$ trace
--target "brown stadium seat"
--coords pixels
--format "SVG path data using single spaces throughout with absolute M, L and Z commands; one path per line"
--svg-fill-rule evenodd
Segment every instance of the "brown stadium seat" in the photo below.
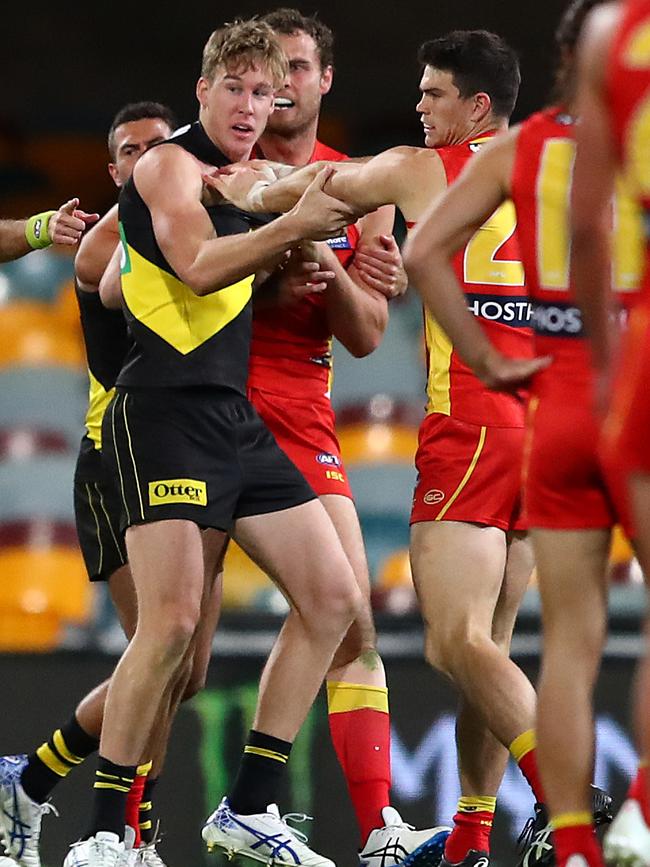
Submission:
M 74 547 L 58 544 L 51 546 L 0 547 L 0 650 L 18 649 L 24 650 L 55 646 L 61 637 L 63 627 L 67 624 L 86 624 L 91 616 L 93 595 L 80 552 Z
M 82 367 L 85 360 L 83 345 L 74 334 L 64 327 L 48 305 L 37 302 L 21 302 L 11 303 L 0 310 L 0 367 L 15 365 L 56 365 L 74 367 Z

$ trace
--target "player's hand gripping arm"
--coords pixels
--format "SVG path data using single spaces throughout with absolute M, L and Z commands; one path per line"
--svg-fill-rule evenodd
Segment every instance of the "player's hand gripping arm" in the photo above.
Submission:
M 616 317 L 612 316 L 613 304 L 611 289 L 610 246 L 612 213 L 611 208 L 615 176 L 615 155 L 608 115 L 602 94 L 603 58 L 607 56 L 613 23 L 613 9 L 601 6 L 588 19 L 579 49 L 578 112 L 580 119 L 576 133 L 578 146 L 573 178 L 571 216 L 572 236 L 571 257 L 572 281 L 578 302 L 583 310 L 587 330 L 591 339 L 594 362 L 598 370 L 607 378 L 616 339 Z
M 282 213 L 291 209 L 324 165 L 336 169 L 328 181 L 326 189 L 329 194 L 347 203 L 355 210 L 357 217 L 369 213 L 386 204 L 395 204 L 401 208 L 413 180 L 406 170 L 405 163 L 417 149 L 409 148 L 394 148 L 362 163 L 347 161 L 332 163 L 314 163 L 299 169 L 271 184 L 266 173 L 242 164 L 230 173 L 204 174 L 203 179 L 206 185 L 217 192 L 225 199 L 245 210 L 256 213 Z
M 321 240 L 335 234 L 355 217 L 351 208 L 322 192 L 332 170 L 326 168 L 316 176 L 296 205 L 285 215 L 252 233 L 216 237 L 210 219 L 200 202 L 203 182 L 197 163 L 189 154 L 171 145 L 154 149 L 143 156 L 135 168 L 134 179 L 139 192 L 150 210 L 156 239 L 165 257 L 178 276 L 199 295 L 208 294 L 230 285 L 264 266 L 267 261 L 305 239 Z
M 401 256 L 394 240 L 390 234 L 394 219 L 394 207 L 386 206 L 359 220 L 360 248 L 366 251 L 364 262 L 373 274 L 368 277 L 357 266 L 357 252 L 347 272 L 342 266 L 334 252 L 327 248 L 323 251 L 328 265 L 335 274 L 335 279 L 329 283 L 326 293 L 328 321 L 333 334 L 354 357 L 364 357 L 376 349 L 381 341 L 388 322 L 388 299 L 403 291 L 402 284 L 406 285 L 406 277 L 402 267 Z M 380 237 L 386 238 L 386 243 L 381 243 Z
M 489 387 L 506 389 L 518 385 L 549 363 L 549 359 L 514 359 L 505 357 L 495 349 L 477 320 L 468 310 L 463 290 L 459 284 L 452 263 L 454 254 L 464 247 L 479 228 L 508 197 L 510 170 L 515 133 L 510 131 L 471 159 L 460 177 L 418 224 L 407 243 L 404 255 L 406 269 L 412 283 L 419 291 L 425 305 L 445 331 L 462 358 Z

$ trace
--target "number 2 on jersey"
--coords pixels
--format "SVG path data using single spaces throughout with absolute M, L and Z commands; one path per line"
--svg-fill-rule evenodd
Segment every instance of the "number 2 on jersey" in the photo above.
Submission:
M 481 227 L 466 245 L 464 257 L 464 283 L 471 284 L 505 286 L 525 286 L 525 279 L 523 264 L 517 260 L 497 259 L 498 254 L 515 233 L 517 223 L 516 212 L 512 202 L 504 202 Z

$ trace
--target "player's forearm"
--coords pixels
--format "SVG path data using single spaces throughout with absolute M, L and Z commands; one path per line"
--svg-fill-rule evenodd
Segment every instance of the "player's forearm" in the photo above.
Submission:
M 425 306 L 443 329 L 462 358 L 477 374 L 481 371 L 486 357 L 492 350 L 491 343 L 478 322 L 468 309 L 465 296 L 459 284 L 452 265 L 447 255 L 430 248 L 425 260 L 407 247 L 404 254 L 404 261 L 410 283 L 418 290 Z
M 301 240 L 300 222 L 291 214 L 287 214 L 260 228 L 251 233 L 220 237 L 204 241 L 200 246 L 195 260 L 178 274 L 198 295 L 206 295 L 227 287 L 267 266 L 270 259 L 283 253 Z
M 28 242 L 25 233 L 27 220 L 0 220 L 0 262 L 7 262 L 21 257 L 29 252 L 33 249 Z
M 336 276 L 326 291 L 328 321 L 333 334 L 354 357 L 365 357 L 374 351 L 380 344 L 388 322 L 387 301 L 380 293 L 363 286 L 359 277 L 359 282 L 355 282 L 352 275 L 345 270 L 334 253 L 327 247 L 327 253 L 322 257 L 321 266 L 333 271 Z

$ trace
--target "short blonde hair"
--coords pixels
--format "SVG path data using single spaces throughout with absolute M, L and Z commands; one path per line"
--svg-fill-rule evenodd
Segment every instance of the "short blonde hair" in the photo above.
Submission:
M 258 19 L 248 19 L 226 24 L 212 33 L 205 46 L 203 53 L 201 75 L 211 81 L 214 77 L 217 67 L 221 66 L 230 71 L 247 69 L 253 66 L 264 67 L 271 75 L 275 89 L 281 87 L 287 75 L 288 65 L 285 55 L 272 28 Z

